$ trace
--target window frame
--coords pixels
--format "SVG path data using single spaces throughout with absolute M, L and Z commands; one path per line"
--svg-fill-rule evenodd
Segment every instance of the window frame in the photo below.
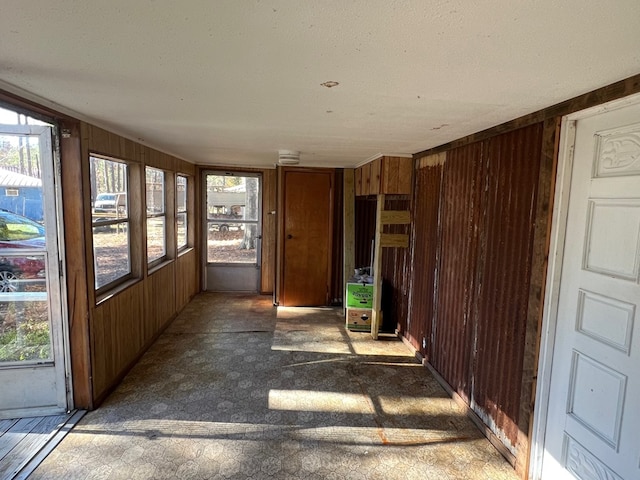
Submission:
M 145 240 L 145 252 L 147 267 L 150 270 L 167 260 L 169 256 L 168 225 L 167 190 L 167 177 L 172 173 L 159 168 L 145 164 L 145 227 L 146 231 Z M 164 252 L 161 256 L 150 260 L 149 253 L 149 219 L 160 218 L 164 220 L 163 243 Z M 161 205 L 163 209 L 159 212 L 149 212 L 149 194 L 147 178 L 147 173 L 151 170 L 162 174 L 162 200 Z
M 90 169 L 90 217 L 93 269 L 94 280 L 93 284 L 96 297 L 100 298 L 104 293 L 114 289 L 135 277 L 135 263 L 133 243 L 134 243 L 133 232 L 133 215 L 130 203 L 132 180 L 132 170 L 133 164 L 127 160 L 93 152 L 89 152 L 89 162 L 96 160 L 110 162 L 123 165 L 125 166 L 123 192 L 126 196 L 124 212 L 125 216 L 110 220 L 94 221 L 94 202 L 93 197 L 94 193 L 96 197 L 102 192 L 94 192 L 93 187 L 94 183 L 91 175 L 95 170 Z M 96 260 L 96 253 L 95 228 L 119 226 L 123 225 L 127 234 L 127 246 L 128 272 L 103 285 L 98 286 L 98 270 Z M 116 204 L 116 215 L 122 213 Z
M 190 224 L 189 205 L 190 183 L 189 176 L 182 173 L 176 173 L 175 188 L 175 239 L 177 252 L 180 253 L 192 247 L 190 240 Z M 184 245 L 180 245 L 178 233 L 178 220 L 181 215 L 184 215 L 185 241 Z M 180 179 L 184 179 L 184 209 L 180 209 L 179 200 L 180 195 L 178 184 Z

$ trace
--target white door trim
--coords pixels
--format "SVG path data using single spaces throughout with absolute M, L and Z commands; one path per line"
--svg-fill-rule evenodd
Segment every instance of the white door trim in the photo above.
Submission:
M 532 431 L 529 475 L 529 480 L 541 480 L 549 400 L 551 373 L 557 321 L 557 313 L 561 279 L 570 192 L 575 134 L 575 125 L 578 120 L 635 104 L 640 104 L 640 94 L 635 94 L 627 97 L 581 111 L 563 117 L 561 127 L 557 170 L 549 254 L 549 263 L 547 273 L 542 322 L 534 412 Z

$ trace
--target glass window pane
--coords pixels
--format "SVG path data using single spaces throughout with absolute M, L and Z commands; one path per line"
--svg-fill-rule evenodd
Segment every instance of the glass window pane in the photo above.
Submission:
M 0 368 L 6 363 L 23 362 L 48 362 L 53 360 L 47 287 L 46 248 L 46 237 L 44 223 L 42 172 L 40 143 L 37 136 L 13 134 L 7 133 L 0 135 L 0 228 Z M 0 108 L 0 123 L 17 125 L 34 124 L 45 125 L 23 115 Z
M 41 254 L 32 254 L 26 255 L 15 252 L 0 252 L 0 294 L 5 293 L 22 293 L 45 292 L 46 299 L 46 257 Z M 41 299 L 37 296 L 36 301 Z
M 90 156 L 90 166 L 94 260 L 95 276 L 95 285 L 97 289 L 109 284 L 131 273 L 130 248 L 127 193 L 128 185 L 126 164 L 113 160 Z M 108 225 L 99 225 L 108 221 Z
M 30 361 L 36 360 L 43 361 L 52 359 L 50 332 L 48 316 L 48 303 L 44 292 L 44 299 L 38 300 L 31 297 L 27 294 L 21 295 L 17 293 L 0 293 L 0 363 L 5 362 Z
M 187 208 L 187 178 L 178 174 L 176 181 L 176 206 L 178 212 L 186 212 Z
M 226 221 L 235 221 L 242 220 L 257 221 L 259 218 L 259 200 L 260 196 L 259 181 L 258 177 L 251 177 L 219 175 L 211 174 L 207 176 L 207 211 L 209 219 L 220 219 Z
M 165 201 L 165 186 L 164 182 L 165 176 L 164 171 L 146 166 L 146 198 L 147 220 L 147 257 L 148 263 L 158 260 L 166 256 L 166 238 Z
M 146 202 L 147 214 L 163 214 L 165 211 L 164 188 L 164 171 L 148 167 L 146 169 Z
M 129 233 L 129 222 L 123 222 L 115 225 L 99 226 L 93 228 L 95 278 L 96 288 L 100 288 L 111 283 L 120 278 L 129 275 L 131 271 L 129 247 L 130 242 Z
M 177 245 L 178 249 L 186 247 L 188 242 L 187 235 L 187 213 L 178 213 L 176 218 L 177 222 Z
M 176 220 L 177 228 L 176 233 L 178 250 L 187 247 L 188 241 L 188 224 L 187 201 L 187 195 L 188 181 L 187 177 L 180 175 L 176 176 Z
M 147 219 L 147 250 L 148 262 L 150 263 L 163 257 L 166 255 L 165 238 L 165 217 L 161 216 L 162 217 L 151 217 Z
M 247 243 L 246 239 L 245 230 L 257 226 L 254 224 L 225 224 L 209 223 L 208 226 L 207 258 L 209 263 L 248 263 L 255 264 L 257 261 L 257 252 L 255 244 L 251 245 Z

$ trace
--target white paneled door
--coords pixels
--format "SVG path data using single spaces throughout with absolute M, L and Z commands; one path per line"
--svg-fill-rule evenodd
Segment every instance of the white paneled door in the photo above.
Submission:
M 568 122 L 564 135 L 570 139 L 565 149 L 570 183 L 564 242 L 557 250 L 563 252 L 559 287 L 557 291 L 557 313 L 548 401 L 548 409 L 542 466 L 542 479 L 621 480 L 640 480 L 640 327 L 638 321 L 640 302 L 640 103 L 614 107 Z

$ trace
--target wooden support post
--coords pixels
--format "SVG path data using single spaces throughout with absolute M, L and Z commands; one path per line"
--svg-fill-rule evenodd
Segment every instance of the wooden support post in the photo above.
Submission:
M 353 276 L 355 267 L 355 175 L 354 169 L 344 169 L 343 180 L 343 206 L 344 210 L 343 219 L 343 266 L 344 264 L 343 277 L 344 307 L 346 313 L 346 282 Z
M 385 201 L 385 194 L 377 194 L 376 225 L 374 247 L 374 258 L 372 275 L 374 284 L 372 307 L 371 330 L 371 335 L 373 339 L 377 340 L 380 326 L 382 322 L 381 299 L 382 295 L 382 260 L 381 256 L 382 252 L 381 237 L 383 225 L 382 219 Z

